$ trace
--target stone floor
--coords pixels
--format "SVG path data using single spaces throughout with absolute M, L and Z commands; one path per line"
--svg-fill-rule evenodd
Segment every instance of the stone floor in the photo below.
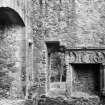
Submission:
M 90 99 L 78 98 L 73 98 L 69 100 L 64 100 L 59 97 L 55 99 L 53 98 L 49 98 L 47 97 L 44 99 L 39 100 L 38 105 L 101 105 L 101 102 L 100 104 L 99 100 L 94 99 Z
M 54 98 L 43 96 L 42 97 L 41 96 L 37 102 L 36 101 L 28 100 L 24 101 L 26 100 L 16 100 L 2 99 L 0 101 L 0 105 L 105 105 L 103 102 L 103 104 L 99 102 L 101 101 L 99 100 L 91 98 L 93 99 L 89 99 L 79 98 L 74 98 L 72 97 L 71 99 L 67 100 L 65 100 L 60 97 Z

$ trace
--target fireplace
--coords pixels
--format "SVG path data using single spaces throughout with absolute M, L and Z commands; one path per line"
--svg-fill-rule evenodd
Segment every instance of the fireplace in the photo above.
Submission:
M 100 50 L 98 49 L 70 49 L 65 52 L 65 57 L 67 73 L 66 76 L 66 82 L 67 92 L 68 96 L 78 97 L 82 97 L 99 96 L 105 96 L 105 51 L 101 49 Z
M 100 91 L 100 64 L 71 64 L 73 68 L 73 79 L 72 84 L 74 93 L 75 92 L 81 92 L 86 93 L 90 95 L 99 95 Z

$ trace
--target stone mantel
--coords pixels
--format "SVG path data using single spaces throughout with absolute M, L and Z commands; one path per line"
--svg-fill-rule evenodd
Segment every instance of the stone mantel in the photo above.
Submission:
M 74 50 L 76 51 L 72 50 L 67 51 L 66 50 L 66 54 L 68 52 L 69 56 L 69 63 L 100 63 L 105 64 L 105 50 Z

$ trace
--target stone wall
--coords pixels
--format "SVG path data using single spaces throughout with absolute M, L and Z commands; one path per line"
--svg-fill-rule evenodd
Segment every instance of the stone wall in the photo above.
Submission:
M 8 0 L 8 4 L 6 0 L 0 0 L 0 7 L 10 7 L 17 11 L 23 20 L 25 24 L 25 29 L 24 31 L 25 35 L 25 39 L 24 41 L 26 49 L 21 49 L 26 57 L 27 58 L 23 57 L 22 64 L 24 64 L 24 68 L 23 66 L 21 70 L 26 69 L 26 80 L 25 85 L 27 84 L 26 88 L 27 92 L 26 91 L 26 96 L 28 96 L 28 90 L 31 86 L 35 85 L 34 83 L 38 82 L 40 85 L 42 91 L 39 93 L 44 94 L 45 94 L 47 90 L 46 83 L 48 82 L 46 79 L 47 75 L 46 71 L 47 71 L 48 58 L 47 53 L 47 47 L 45 43 L 45 41 L 59 41 L 61 46 L 62 45 L 63 45 L 68 48 L 83 47 L 104 47 L 105 45 L 105 37 L 104 33 L 105 29 L 104 23 L 105 19 L 105 1 L 103 0 L 31 0 L 33 1 L 27 0 Z M 29 42 L 31 39 L 32 45 L 30 49 Z
M 25 71 L 25 65 L 26 67 L 25 62 L 25 60 L 24 62 L 26 55 L 25 57 L 25 53 L 26 49 L 24 48 L 25 46 L 25 41 L 24 43 L 25 39 L 25 35 L 23 31 L 24 29 L 20 27 L 15 28 L 17 27 L 13 28 L 13 29 L 7 31 L 8 33 L 7 41 L 8 40 L 9 40 L 8 45 L 10 48 L 11 51 L 12 49 L 12 55 L 13 53 L 12 57 L 9 62 L 14 62 L 15 64 L 12 69 L 13 69 L 13 73 L 11 70 L 9 73 L 10 76 L 14 78 L 12 84 L 10 92 L 11 97 L 17 98 L 22 97 L 23 93 L 22 90 L 22 86 L 23 76 L 25 75 L 22 75 L 22 71 Z
M 34 21 L 33 24 L 38 25 L 40 28 L 39 27 L 37 31 L 37 27 L 34 26 L 34 29 L 36 33 L 36 39 L 39 35 L 40 39 L 40 40 L 44 38 L 46 40 L 56 40 L 61 41 L 61 43 L 68 46 L 69 47 L 99 47 L 104 46 L 104 8 L 105 2 L 102 0 L 101 1 L 97 0 L 84 0 L 86 1 L 78 0 L 56 0 L 51 1 L 43 0 L 41 1 L 43 2 L 35 1 L 34 4 L 34 13 L 33 13 L 35 18 L 32 20 Z
M 33 71 L 34 69 L 35 73 L 41 74 L 42 71 L 42 69 L 45 74 L 44 73 L 43 77 L 46 78 L 46 72 L 48 69 L 48 61 L 47 50 L 45 42 L 48 41 L 59 41 L 61 46 L 62 45 L 63 45 L 67 48 L 74 48 L 81 47 L 79 48 L 86 47 L 92 47 L 92 48 L 96 47 L 101 48 L 105 46 L 105 37 L 104 33 L 105 28 L 104 24 L 105 18 L 104 20 L 105 10 L 105 1 L 103 0 L 34 0 L 32 1 L 32 5 L 31 18 L 32 18 L 31 22 L 32 32 L 34 44 L 34 65 Z M 46 53 L 45 59 L 46 63 L 43 64 L 42 61 L 42 55 L 43 49 Z M 46 86 L 42 86 L 45 90 L 46 92 Z M 41 94 L 45 94 L 44 90 Z M 48 83 L 48 81 L 46 80 L 44 81 Z M 35 78 L 38 78 L 36 75 Z

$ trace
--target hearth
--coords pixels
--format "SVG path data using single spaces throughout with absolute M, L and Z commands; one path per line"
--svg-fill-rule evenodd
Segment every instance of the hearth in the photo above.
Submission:
M 72 71 L 73 75 L 72 73 L 73 77 L 72 84 L 73 90 L 71 91 L 76 92 L 81 92 L 86 93 L 90 95 L 99 95 L 100 93 L 100 64 L 71 64 L 73 68 L 73 73 Z

